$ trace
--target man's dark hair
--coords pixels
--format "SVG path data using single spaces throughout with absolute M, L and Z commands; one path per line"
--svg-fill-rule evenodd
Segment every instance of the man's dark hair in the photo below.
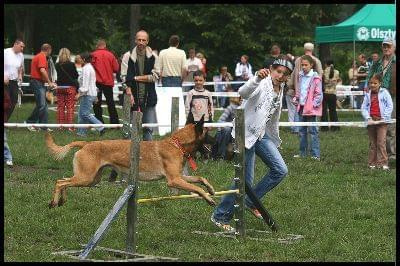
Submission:
M 179 41 L 179 36 L 177 35 L 172 35 L 169 39 L 169 45 L 174 47 L 178 46 L 180 39 Z

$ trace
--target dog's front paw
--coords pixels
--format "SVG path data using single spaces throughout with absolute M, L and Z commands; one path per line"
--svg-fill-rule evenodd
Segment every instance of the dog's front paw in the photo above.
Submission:
M 60 199 L 58 203 L 58 205 L 59 207 L 63 205 L 65 202 L 63 199 Z
M 58 204 L 53 201 L 51 201 L 48 205 L 50 209 L 56 207 Z

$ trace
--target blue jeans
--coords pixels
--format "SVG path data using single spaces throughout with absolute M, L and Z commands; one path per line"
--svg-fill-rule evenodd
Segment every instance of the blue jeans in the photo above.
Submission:
M 30 85 L 32 88 L 34 93 L 36 104 L 36 105 L 30 116 L 26 121 L 28 123 L 48 123 L 48 108 L 46 100 L 46 89 L 43 83 L 37 80 L 33 79 L 30 80 Z
M 182 86 L 182 82 L 181 77 L 167 76 L 169 77 L 162 77 L 162 87 L 180 87 Z
M 12 156 L 9 146 L 7 142 L 6 129 L 4 129 L 4 161 L 5 161 L 11 160 L 12 162 Z
M 291 102 L 291 100 L 293 97 L 294 96 L 286 95 L 285 96 L 288 112 L 288 121 L 291 122 L 298 122 L 299 120 L 298 114 L 296 110 L 297 107 Z M 299 131 L 299 127 L 297 126 L 291 126 L 291 132 L 294 133 L 298 133 Z
M 255 161 L 255 155 L 259 156 L 266 166 L 270 167 L 270 171 L 264 175 L 264 176 L 253 189 L 256 196 L 260 199 L 268 192 L 278 185 L 287 174 L 288 170 L 286 165 L 276 145 L 265 135 L 262 139 L 257 141 L 253 147 L 249 149 L 245 149 L 245 179 L 248 184 L 253 185 Z M 223 197 L 220 203 L 214 211 L 213 215 L 216 220 L 227 224 L 232 218 L 234 214 L 234 210 L 235 194 L 228 194 Z M 246 195 L 245 200 L 245 205 L 250 208 L 254 208 L 254 204 Z M 236 189 L 235 183 L 230 188 L 232 189 Z
M 310 152 L 311 156 L 320 158 L 320 144 L 318 132 L 318 128 L 315 126 L 301 126 L 300 129 L 299 133 L 300 141 L 300 156 L 304 157 L 308 155 L 308 150 L 310 150 Z M 316 116 L 303 116 L 302 113 L 302 106 L 301 108 L 298 114 L 299 114 L 299 121 L 302 122 L 316 122 Z M 307 130 L 310 134 L 311 140 L 310 144 L 311 148 L 308 148 L 308 135 Z
M 153 107 L 149 107 L 145 108 L 144 113 L 143 111 L 142 123 L 157 123 L 157 120 L 155 106 Z M 153 128 L 146 128 L 144 126 L 143 131 L 143 140 L 146 141 L 151 141 L 152 139 Z
M 92 109 L 93 103 L 96 100 L 97 96 L 94 96 L 84 95 L 80 97 L 80 103 L 78 115 L 78 123 L 81 124 L 102 124 L 102 122 L 97 119 L 93 113 L 91 113 Z M 87 133 L 87 128 L 78 128 L 77 133 L 78 135 L 85 136 Z M 96 130 L 101 131 L 105 128 L 103 127 L 97 127 Z

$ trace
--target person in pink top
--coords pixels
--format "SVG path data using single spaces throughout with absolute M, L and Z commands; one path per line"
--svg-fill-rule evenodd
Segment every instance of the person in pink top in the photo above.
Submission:
M 114 73 L 117 73 L 119 70 L 119 65 L 117 59 L 112 52 L 107 49 L 105 40 L 100 39 L 97 44 L 95 51 L 91 53 L 92 59 L 92 64 L 95 70 L 96 74 L 96 85 L 98 89 L 98 100 L 93 106 L 95 117 L 103 123 L 104 123 L 102 116 L 102 110 L 101 106 L 102 102 L 102 93 L 105 96 L 108 109 L 108 112 L 110 116 L 110 124 L 119 124 L 118 114 L 116 110 L 114 101 L 113 97 L 114 77 Z
M 323 99 L 322 86 L 322 81 L 317 72 L 312 69 L 316 64 L 313 58 L 308 55 L 303 55 L 301 58 L 301 71 L 299 72 L 298 83 L 295 92 L 295 97 L 293 98 L 293 102 L 297 107 L 300 122 L 316 122 L 317 116 L 322 116 L 322 103 Z M 307 155 L 309 149 L 312 159 L 320 160 L 320 143 L 318 133 L 318 128 L 315 126 L 301 126 L 299 131 L 300 143 L 300 154 L 294 156 L 295 158 L 308 156 Z M 311 138 L 310 149 L 308 146 L 308 132 L 310 133 Z

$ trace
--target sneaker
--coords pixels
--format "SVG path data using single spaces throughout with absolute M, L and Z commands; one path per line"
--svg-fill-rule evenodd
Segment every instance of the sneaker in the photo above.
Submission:
M 49 132 L 53 132 L 55 130 L 48 128 L 42 130 Z
M 297 158 L 303 157 L 301 156 L 302 155 L 296 154 L 292 157 Z
M 34 132 L 39 131 L 37 129 L 32 126 L 28 126 L 27 129 L 32 132 Z
M 12 160 L 6 160 L 6 165 L 9 166 L 13 166 L 13 164 Z
M 215 219 L 213 215 L 211 215 L 211 220 L 213 224 L 223 231 L 227 233 L 234 233 L 236 232 L 235 228 L 229 225 L 230 224 L 225 224 L 216 220 Z
M 311 158 L 315 160 L 320 161 L 320 157 L 312 156 Z
M 105 128 L 99 132 L 100 136 L 103 136 L 105 134 L 106 130 Z
M 252 213 L 255 217 L 259 219 L 263 219 L 262 215 L 261 214 L 258 210 L 259 209 L 246 207 L 246 209 Z
M 370 170 L 371 169 L 375 169 L 377 167 L 374 165 L 369 165 Z
M 389 166 L 385 165 L 383 165 L 382 168 L 384 170 L 390 170 Z

